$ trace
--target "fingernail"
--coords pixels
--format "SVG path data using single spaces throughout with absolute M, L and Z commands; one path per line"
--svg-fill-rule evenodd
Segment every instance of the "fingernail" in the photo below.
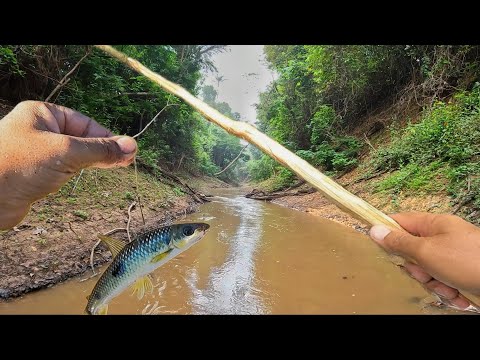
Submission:
M 127 137 L 122 137 L 116 140 L 116 141 L 123 153 L 127 154 L 131 153 L 135 151 L 137 146 L 136 143 L 136 142 L 133 138 Z
M 391 231 L 389 228 L 383 225 L 374 225 L 370 230 L 369 234 L 371 238 L 377 242 L 381 242 Z

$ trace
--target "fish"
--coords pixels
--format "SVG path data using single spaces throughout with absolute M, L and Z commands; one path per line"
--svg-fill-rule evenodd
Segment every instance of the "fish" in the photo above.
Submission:
M 210 226 L 205 223 L 183 223 L 160 227 L 142 234 L 129 243 L 103 235 L 97 235 L 101 240 L 108 245 L 113 257 L 111 264 L 106 269 L 87 298 L 87 305 L 84 313 L 91 315 L 106 315 L 108 311 L 108 305 L 111 300 L 125 291 L 128 287 L 132 286 L 133 294 L 137 293 L 137 298 L 141 299 L 147 291 L 154 291 L 150 273 L 192 246 L 203 238 Z

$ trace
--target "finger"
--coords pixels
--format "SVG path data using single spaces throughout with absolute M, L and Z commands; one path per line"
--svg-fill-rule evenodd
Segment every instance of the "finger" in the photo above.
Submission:
M 471 302 L 464 296 L 461 294 L 457 294 L 459 295 L 455 298 L 450 300 L 450 303 L 457 307 L 461 309 L 465 309 L 471 306 Z
M 393 230 L 383 225 L 376 225 L 371 228 L 369 233 L 370 237 L 386 250 L 391 253 L 416 259 L 426 238 L 417 237 L 403 231 Z
M 433 279 L 425 284 L 425 287 L 439 295 L 441 297 L 450 300 L 454 299 L 459 295 L 459 291 L 458 290 L 447 285 L 437 280 Z
M 441 232 L 437 226 L 433 226 L 438 222 L 438 217 L 442 215 L 428 213 L 418 212 L 410 212 L 406 213 L 393 214 L 389 216 L 399 223 L 401 227 L 410 233 L 414 235 L 421 236 L 433 236 Z
M 415 279 L 421 283 L 426 283 L 431 280 L 432 280 L 432 276 L 426 272 L 419 266 L 413 263 L 409 262 L 405 262 L 403 266 L 408 273 Z
M 99 124 L 93 119 L 74 110 L 61 106 L 49 103 L 39 102 L 29 102 L 31 106 L 35 107 L 36 115 L 40 115 L 43 120 L 46 130 L 57 133 L 79 137 L 109 137 L 113 136 L 112 132 Z
M 109 138 L 90 138 L 68 137 L 67 162 L 73 166 L 77 170 L 87 167 L 93 167 L 108 168 L 118 166 L 126 166 L 132 163 L 137 149 L 136 141 L 132 138 L 123 136 L 124 137 L 117 136 Z

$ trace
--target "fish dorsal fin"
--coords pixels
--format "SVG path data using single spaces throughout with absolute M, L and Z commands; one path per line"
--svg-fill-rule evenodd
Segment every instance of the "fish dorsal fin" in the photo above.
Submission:
M 112 255 L 114 257 L 124 248 L 126 244 L 122 241 L 111 237 L 100 234 L 98 236 L 103 242 L 107 244 Z

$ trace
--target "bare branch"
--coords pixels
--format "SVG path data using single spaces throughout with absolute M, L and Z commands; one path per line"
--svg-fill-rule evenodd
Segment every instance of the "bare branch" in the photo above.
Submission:
M 69 227 L 72 232 L 76 235 L 79 240 L 80 238 L 80 236 L 76 233 L 72 227 L 71 223 L 69 221 L 68 223 Z
M 375 151 L 376 150 L 371 143 L 365 133 L 363 134 L 366 142 L 370 147 L 371 149 Z
M 233 165 L 238 158 L 239 158 L 242 153 L 250 144 L 248 142 L 247 145 L 244 146 L 239 153 L 236 158 L 231 161 L 224 169 L 219 172 L 214 174 L 214 176 L 217 176 L 224 172 Z
M 59 83 L 45 100 L 47 103 L 55 93 L 61 88 L 67 84 L 70 80 L 69 76 L 78 68 L 83 61 L 91 52 L 91 50 L 89 50 L 63 78 L 61 79 Z
M 155 121 L 160 114 L 170 106 L 177 106 L 180 104 L 169 104 L 167 100 L 167 103 L 155 116 L 145 127 L 144 129 L 137 134 L 132 137 L 135 138 L 139 136 L 144 132 L 145 132 L 148 127 Z

